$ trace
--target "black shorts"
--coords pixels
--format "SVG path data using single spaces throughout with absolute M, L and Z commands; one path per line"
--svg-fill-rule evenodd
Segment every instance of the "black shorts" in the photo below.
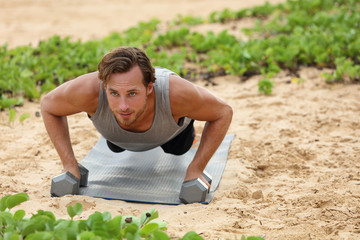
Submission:
M 194 125 L 193 127 L 194 120 L 191 120 L 191 121 L 187 127 L 178 135 L 174 138 L 162 145 L 161 146 L 165 153 L 167 153 L 175 155 L 181 155 L 187 152 L 191 147 L 195 138 L 195 134 Z M 107 140 L 107 144 L 110 150 L 117 153 L 124 151 L 125 149 L 122 148 L 114 144 Z

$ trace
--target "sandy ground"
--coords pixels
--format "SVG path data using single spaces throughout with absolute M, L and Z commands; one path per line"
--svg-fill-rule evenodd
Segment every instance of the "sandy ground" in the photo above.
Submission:
M 293 76 L 283 72 L 272 79 L 276 82 L 271 97 L 258 94 L 257 87 L 259 76 L 242 83 L 237 77 L 229 76 L 214 79 L 218 85 L 206 87 L 229 103 L 234 108 L 234 117 L 228 133 L 236 134 L 230 150 L 228 162 L 221 182 L 213 201 L 207 205 L 198 204 L 175 206 L 139 204 L 99 199 L 83 196 L 67 196 L 60 198 L 49 198 L 51 178 L 60 173 L 62 166 L 44 128 L 41 117 L 36 116 L 40 109 L 40 102 L 26 102 L 24 107 L 17 108 L 17 116 L 23 113 L 30 113 L 31 117 L 20 124 L 18 120 L 9 125 L 7 112 L 0 112 L 0 196 L 26 191 L 30 196 L 30 201 L 20 205 L 29 214 L 39 209 L 51 210 L 60 218 L 67 217 L 66 206 L 80 201 L 84 206 L 83 218 L 96 211 L 109 211 L 114 215 L 137 215 L 154 207 L 160 212 L 160 219 L 168 222 L 168 234 L 174 238 L 183 236 L 187 231 L 194 230 L 207 239 L 234 239 L 243 235 L 265 235 L 266 239 L 360 239 L 360 85 L 327 85 L 320 76 L 321 71 L 312 67 L 299 71 L 304 82 L 298 84 L 293 81 Z M 153 0 L 105 1 L 95 0 L 79 1 L 19 0 L 8 1 L 0 0 L 0 44 L 9 43 L 10 47 L 37 42 L 54 34 L 67 35 L 83 39 L 101 38 L 112 31 L 125 29 L 139 21 L 148 20 L 153 16 L 165 21 L 172 19 L 178 13 L 206 16 L 212 11 L 228 7 L 236 9 L 265 3 L 261 0 L 248 2 L 236 0 L 213 1 L 207 0 L 182 0 L 177 1 Z M 68 117 L 74 150 L 79 161 L 85 156 L 98 139 L 99 135 L 84 113 Z M 196 84 L 205 85 L 205 81 L 199 80 Z M 197 123 L 197 128 L 201 129 L 201 124 Z

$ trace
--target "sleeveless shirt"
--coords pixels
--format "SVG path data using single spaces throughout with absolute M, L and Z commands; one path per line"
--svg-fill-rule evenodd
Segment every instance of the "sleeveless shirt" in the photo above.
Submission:
M 155 113 L 152 125 L 146 132 L 134 132 L 128 131 L 120 127 L 109 107 L 106 93 L 102 88 L 102 81 L 100 86 L 98 106 L 94 115 L 90 118 L 98 132 L 106 139 L 116 145 L 124 149 L 132 151 L 145 151 L 156 147 L 162 145 L 178 135 L 180 133 L 187 127 L 191 120 L 185 116 L 176 123 L 172 115 L 169 96 L 169 76 L 176 73 L 164 68 L 155 67 L 155 75 L 156 79 L 154 84 L 155 100 Z

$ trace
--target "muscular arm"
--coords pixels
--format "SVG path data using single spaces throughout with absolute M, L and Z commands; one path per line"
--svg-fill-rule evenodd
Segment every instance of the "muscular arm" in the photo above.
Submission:
M 70 115 L 81 112 L 86 112 L 92 115 L 96 110 L 99 91 L 99 82 L 96 71 L 79 77 L 73 80 L 67 82 L 61 85 L 46 95 L 43 99 L 41 105 L 41 110 L 44 123 L 49 136 L 56 149 L 61 160 L 65 171 L 69 171 L 80 179 L 80 175 L 77 163 L 71 143 L 67 120 L 67 116 Z
M 201 121 L 206 121 L 205 125 L 197 152 L 187 170 L 185 180 L 194 179 L 200 177 L 210 159 L 221 143 L 228 129 L 232 119 L 232 108 L 219 98 L 215 96 L 205 89 L 199 86 L 197 86 L 177 76 L 170 76 L 170 102 L 173 115 L 175 120 L 176 120 L 184 116 Z

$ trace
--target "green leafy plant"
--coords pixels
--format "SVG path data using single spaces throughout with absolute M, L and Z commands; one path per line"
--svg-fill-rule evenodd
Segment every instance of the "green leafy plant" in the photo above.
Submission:
M 29 118 L 30 118 L 30 114 L 28 113 L 23 113 L 21 116 L 20 114 L 19 121 L 21 123 L 25 120 Z
M 13 124 L 16 118 L 16 111 L 13 107 L 9 108 L 8 112 L 9 118 L 9 123 L 12 124 Z M 22 114 L 21 114 L 19 118 L 19 122 L 21 123 L 28 118 L 30 118 L 30 114 L 28 113 L 24 113 Z
M 274 82 L 273 82 L 268 79 L 264 79 L 258 82 L 258 91 L 264 93 L 266 95 L 270 95 L 272 92 L 272 88 L 274 84 Z
M 342 82 L 347 83 L 356 83 L 360 81 L 360 8 L 360 2 L 356 0 L 288 0 L 275 6 L 269 3 L 259 6 L 237 10 L 226 9 L 211 13 L 207 19 L 203 19 L 191 16 L 177 16 L 173 22 L 168 25 L 166 31 L 159 31 L 158 26 L 160 21 L 154 18 L 118 33 L 114 32 L 103 39 L 83 42 L 79 41 L 72 41 L 70 37 L 61 37 L 56 35 L 39 43 L 36 47 L 22 46 L 9 50 L 7 44 L 0 46 L 0 110 L 23 104 L 22 97 L 30 99 L 39 99 L 42 94 L 50 91 L 62 83 L 85 73 L 97 70 L 97 64 L 105 53 L 118 46 L 125 45 L 140 47 L 146 50 L 154 65 L 170 68 L 185 77 L 190 71 L 186 66 L 199 69 L 206 75 L 213 76 L 227 74 L 239 76 L 244 80 L 259 73 L 269 79 L 283 69 L 295 73 L 303 66 L 332 69 L 332 73 L 323 75 L 328 83 Z M 188 27 L 192 25 L 217 22 L 223 23 L 237 20 L 243 18 L 254 18 L 256 23 L 254 27 L 242 30 L 249 35 L 249 40 L 245 41 L 234 36 L 225 30 L 217 34 L 213 32 L 202 33 L 194 31 Z
M 0 98 L 0 109 L 4 109 L 9 108 L 15 106 L 19 106 L 23 104 L 23 98 L 18 98 L 18 99 L 10 97 L 10 98 L 3 94 Z
M 347 80 L 350 81 L 360 80 L 360 65 L 355 65 L 353 61 L 349 59 L 345 59 L 344 57 L 340 58 L 337 58 L 335 61 L 338 67 L 336 69 L 332 74 L 327 73 L 323 73 L 322 75 L 326 80 L 327 83 L 340 82 Z
M 9 122 L 11 123 L 15 121 L 16 116 L 16 112 L 14 108 L 10 108 L 9 111 Z
M 159 216 L 158 211 L 152 209 L 141 214 L 140 218 L 132 216 L 118 216 L 112 217 L 110 212 L 96 212 L 90 215 L 88 219 L 80 220 L 74 220 L 75 216 L 80 216 L 83 210 L 82 204 L 76 203 L 67 207 L 67 211 L 70 218 L 69 220 L 63 219 L 56 219 L 55 215 L 49 211 L 39 210 L 29 218 L 25 217 L 26 213 L 23 209 L 17 210 L 14 214 L 10 210 L 29 199 L 28 193 L 18 193 L 13 195 L 7 195 L 0 199 L 0 240 L 26 239 L 27 240 L 37 240 L 41 239 L 46 240 L 58 240 L 75 239 L 84 240 L 107 239 L 130 239 L 169 240 L 170 238 L 165 232 L 167 223 L 163 221 L 155 221 Z M 195 232 L 191 231 L 182 236 L 181 240 L 202 240 L 203 238 Z M 248 237 L 242 236 L 241 240 L 263 240 L 263 238 L 257 237 Z
M 13 214 L 11 209 L 23 202 L 27 201 L 29 198 L 25 192 L 12 195 L 7 195 L 0 200 L 0 239 L 83 239 L 81 240 L 91 239 L 171 239 L 164 231 L 166 228 L 166 222 L 162 221 L 154 221 L 158 216 L 158 212 L 153 209 L 142 214 L 140 219 L 132 216 L 117 216 L 113 218 L 109 212 L 96 212 L 92 214 L 85 220 L 74 220 L 74 216 L 80 216 L 82 212 L 83 208 L 81 204 L 77 203 L 73 206 L 68 206 L 67 210 L 70 220 L 60 219 L 56 219 L 53 213 L 49 211 L 39 210 L 29 218 L 24 217 L 26 214 L 24 210 L 18 210 Z M 191 235 L 195 237 L 190 239 L 203 239 L 193 231 L 184 237 Z
M 175 19 L 170 22 L 171 26 L 185 25 L 192 26 L 201 24 L 205 23 L 205 20 L 203 18 L 199 17 L 191 16 L 192 15 L 183 16 L 180 14 L 178 14 L 175 18 Z
M 248 237 L 242 236 L 241 240 L 264 240 L 264 238 L 256 236 L 250 236 Z
M 158 35 L 157 38 L 154 39 L 153 43 L 155 46 L 162 47 L 171 47 L 183 45 L 187 36 L 190 32 L 190 30 L 186 27 L 181 27 L 180 29 L 170 30 L 163 34 Z

